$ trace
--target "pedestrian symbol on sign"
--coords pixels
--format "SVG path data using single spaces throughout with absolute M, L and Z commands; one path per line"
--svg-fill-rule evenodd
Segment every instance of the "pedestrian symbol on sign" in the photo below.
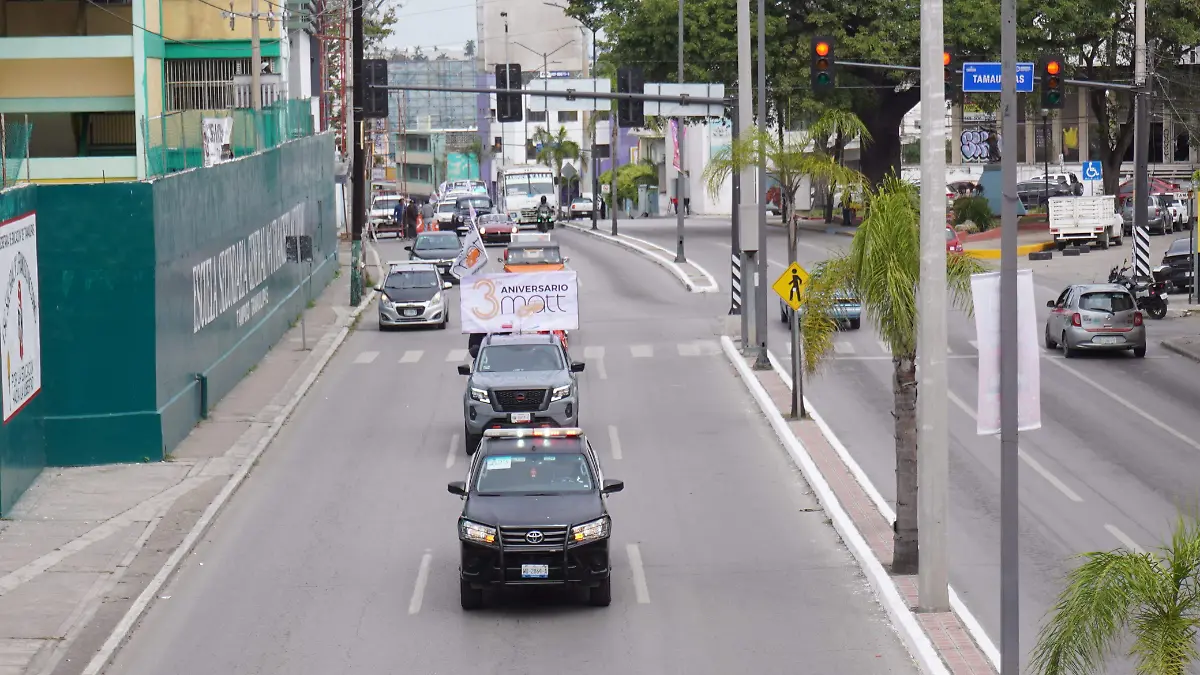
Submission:
M 773 289 L 782 300 L 795 311 L 798 311 L 803 301 L 805 286 L 809 279 L 808 273 L 796 263 L 792 263 L 772 285 Z

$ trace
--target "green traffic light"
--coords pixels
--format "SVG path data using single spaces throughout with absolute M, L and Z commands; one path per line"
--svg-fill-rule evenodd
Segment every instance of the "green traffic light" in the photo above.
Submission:
M 817 84 L 822 85 L 828 85 L 830 82 L 830 78 L 828 74 L 824 73 L 819 73 L 816 77 Z
M 1059 92 L 1047 92 L 1046 99 L 1049 104 L 1056 104 L 1060 102 L 1061 96 Z

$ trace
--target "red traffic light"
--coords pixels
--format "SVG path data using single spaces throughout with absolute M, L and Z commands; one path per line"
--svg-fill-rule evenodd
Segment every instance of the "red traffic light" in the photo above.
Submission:
M 1045 66 L 1046 72 L 1051 75 L 1056 75 L 1060 73 L 1061 67 L 1058 61 L 1048 61 Z
M 815 45 L 814 49 L 817 55 L 823 57 L 828 56 L 830 52 L 830 47 L 828 43 L 824 42 L 819 42 Z
M 943 66 L 947 66 L 951 64 L 951 54 L 947 51 L 943 51 Z

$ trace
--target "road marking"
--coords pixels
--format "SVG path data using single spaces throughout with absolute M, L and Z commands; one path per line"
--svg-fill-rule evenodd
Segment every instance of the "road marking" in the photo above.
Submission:
M 854 355 L 849 355 L 841 356 L 835 355 L 832 359 L 838 361 L 886 361 L 890 362 L 894 359 L 891 355 L 887 356 L 876 355 L 872 356 Z M 953 354 L 946 357 L 949 359 L 955 360 L 972 359 L 977 358 L 972 355 L 963 355 Z
M 422 357 L 425 351 L 421 350 L 407 350 L 402 356 L 399 362 L 403 364 L 408 363 L 413 363 L 418 362 Z
M 358 354 L 352 363 L 359 364 L 371 364 L 379 355 L 379 351 L 365 351 Z
M 431 563 L 432 555 L 428 548 L 421 559 L 414 589 L 408 611 L 409 615 L 417 614 L 420 611 L 425 590 L 428 580 Z
M 602 359 L 605 355 L 605 348 L 602 346 L 586 346 L 584 349 L 584 355 L 586 359 Z
M 459 435 L 456 433 L 451 436 L 450 443 L 445 465 L 447 469 L 452 468 L 455 464 L 459 448 Z
M 650 345 L 631 345 L 630 350 L 633 357 L 638 358 L 648 358 L 653 356 L 653 347 Z
M 972 348 L 978 350 L 978 344 L 976 340 L 970 340 L 969 343 Z
M 446 362 L 461 362 L 466 360 L 469 354 L 469 350 L 463 349 L 454 349 L 449 351 L 446 358 Z
M 604 380 L 608 380 L 608 375 L 605 364 L 605 360 L 603 358 L 599 358 L 592 361 L 595 365 L 595 369 L 600 379 Z
M 1196 441 L 1138 407 L 1126 399 L 1114 393 L 1074 368 L 1063 363 L 1061 359 L 1045 359 L 1050 363 L 1065 370 L 1103 394 L 1184 443 L 1196 450 L 1200 450 L 1200 442 Z
M 1145 550 L 1122 531 L 1114 525 L 1105 523 L 1104 528 L 1111 534 L 1127 549 L 1133 552 L 1140 553 L 1145 553 Z
M 699 346 L 694 343 L 678 343 L 677 347 L 680 357 L 700 356 Z
M 1027 465 L 1038 473 L 1049 483 L 1072 501 L 1079 503 L 1084 501 L 1082 498 L 1057 477 L 1026 452 L 1018 447 L 1018 457 L 1024 461 Z M 973 420 L 977 420 L 976 411 L 954 393 L 948 391 L 947 395 L 949 400 L 962 410 Z
M 848 341 L 839 341 L 834 344 L 834 351 L 838 354 L 842 354 L 851 355 L 855 353 L 855 347 Z
M 697 340 L 694 343 L 701 354 L 707 356 L 713 356 L 721 354 L 721 347 L 717 341 L 709 340 Z
M 638 544 L 631 543 L 626 545 L 627 552 L 634 582 L 636 599 L 639 604 L 649 604 L 650 600 L 649 593 L 642 558 Z
M 623 456 L 619 437 L 616 426 L 609 425 L 608 430 L 610 445 L 613 457 L 616 460 L 620 460 Z

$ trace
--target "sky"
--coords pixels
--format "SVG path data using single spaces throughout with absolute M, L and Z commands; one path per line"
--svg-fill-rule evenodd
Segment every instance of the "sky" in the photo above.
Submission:
M 446 49 L 461 50 L 468 40 L 476 40 L 475 2 L 471 0 L 392 0 L 391 6 L 398 4 L 402 7 L 397 13 L 398 21 L 394 35 L 388 40 L 387 46 L 398 49 L 421 47 L 428 54 L 434 46 Z

